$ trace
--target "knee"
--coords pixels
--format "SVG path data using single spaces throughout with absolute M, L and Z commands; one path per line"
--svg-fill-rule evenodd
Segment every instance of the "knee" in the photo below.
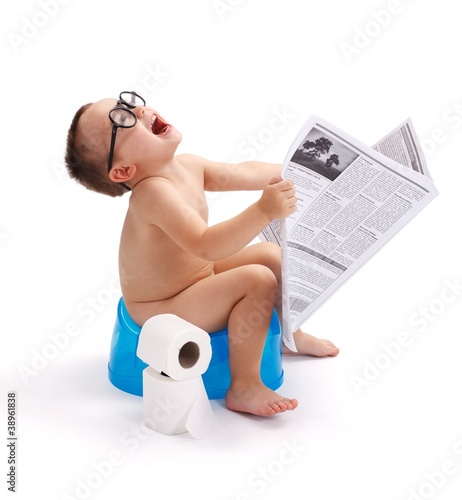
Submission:
M 280 280 L 281 272 L 281 250 L 279 246 L 273 243 L 267 242 L 261 244 L 261 263 L 267 267 L 271 270 L 278 280 Z
M 278 281 L 275 275 L 271 269 L 265 265 L 257 264 L 247 266 L 247 273 L 246 282 L 252 290 L 256 291 L 260 295 L 273 301 L 278 291 Z

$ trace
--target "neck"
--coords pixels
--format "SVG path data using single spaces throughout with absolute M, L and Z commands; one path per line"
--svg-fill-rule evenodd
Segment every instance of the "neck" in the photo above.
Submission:
M 155 178 L 162 178 L 168 180 L 173 180 L 178 181 L 182 176 L 183 165 L 178 161 L 176 157 L 172 158 L 167 162 L 156 166 L 150 165 L 146 168 L 138 169 L 138 174 L 133 179 L 131 189 L 134 190 L 139 184 L 148 179 Z

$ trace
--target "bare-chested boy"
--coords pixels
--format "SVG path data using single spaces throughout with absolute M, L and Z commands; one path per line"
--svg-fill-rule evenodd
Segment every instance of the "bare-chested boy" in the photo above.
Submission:
M 260 362 L 273 307 L 281 314 L 281 280 L 280 249 L 275 245 L 264 243 L 247 246 L 273 219 L 282 219 L 295 212 L 297 200 L 292 182 L 280 178 L 281 165 L 250 161 L 234 165 L 214 162 L 190 154 L 174 155 L 183 136 L 138 95 L 129 92 L 120 94 L 119 99 L 107 99 L 84 106 L 76 113 L 68 135 L 66 162 L 70 175 L 90 189 L 116 197 L 131 189 L 129 206 L 122 232 L 119 255 L 120 277 L 124 301 L 133 320 L 140 325 L 154 315 L 171 312 L 211 333 L 228 327 L 231 384 L 226 396 L 226 404 L 229 409 L 265 416 L 297 408 L 297 400 L 281 396 L 264 385 L 260 377 Z M 208 227 L 208 209 L 204 192 L 208 190 L 215 191 L 244 190 L 263 190 L 260 199 L 234 218 Z M 330 342 L 316 338 L 299 330 L 294 334 L 298 353 L 318 356 L 336 356 L 339 350 Z M 250 335 L 243 336 L 241 324 L 257 324 Z M 262 321 L 247 321 L 257 310 Z

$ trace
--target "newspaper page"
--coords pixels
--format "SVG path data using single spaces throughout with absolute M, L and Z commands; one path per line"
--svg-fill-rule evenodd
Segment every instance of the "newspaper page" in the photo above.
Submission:
M 417 138 L 411 119 L 408 119 L 373 146 L 372 147 L 377 151 L 401 164 L 418 172 L 421 174 L 431 178 L 420 143 Z
M 297 212 L 282 221 L 273 221 L 261 234 L 261 239 L 279 244 L 282 250 L 282 290 L 283 312 L 282 328 L 284 342 L 291 350 L 296 351 L 293 334 L 313 313 L 396 233 L 438 194 L 428 174 L 423 155 L 410 119 L 393 131 L 376 145 L 377 150 L 367 146 L 329 123 L 312 115 L 305 124 L 290 148 L 283 166 L 282 177 L 294 181 L 298 199 Z M 387 156 L 392 156 L 406 164 L 399 163 Z

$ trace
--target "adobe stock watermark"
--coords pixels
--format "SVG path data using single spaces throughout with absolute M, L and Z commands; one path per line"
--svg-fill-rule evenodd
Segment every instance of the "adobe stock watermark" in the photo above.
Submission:
M 235 334 L 228 337 L 229 345 L 237 345 L 241 344 L 254 334 L 255 329 L 262 327 L 263 324 L 268 322 L 275 308 L 275 302 L 269 299 L 260 301 L 254 300 L 252 303 L 255 309 L 250 314 L 244 318 L 240 316 L 237 319 L 237 326 Z
M 23 382 L 26 386 L 30 383 L 30 379 L 36 377 L 48 367 L 64 350 L 68 348 L 72 341 L 82 333 L 83 329 L 94 321 L 98 315 L 109 307 L 114 305 L 116 299 L 121 296 L 121 289 L 117 272 L 112 272 L 113 276 L 108 280 L 107 285 L 96 292 L 89 295 L 75 307 L 75 311 L 76 317 L 72 320 L 68 321 L 60 330 L 47 333 L 48 341 L 44 342 L 41 346 L 33 348 L 28 364 L 18 364 L 17 370 Z
M 61 500 L 85 500 L 91 497 L 95 491 L 99 490 L 106 480 L 112 477 L 116 468 L 119 467 L 125 463 L 125 459 L 120 451 L 111 451 L 106 458 L 100 461 L 93 461 L 90 466 L 90 471 L 82 476 L 76 478 L 73 494 L 65 493 L 61 494 Z
M 297 460 L 306 452 L 307 448 L 296 441 L 298 440 L 292 440 L 292 442 L 286 441 L 282 442 L 282 447 L 275 457 L 260 467 L 254 472 L 248 476 L 246 483 L 246 489 L 241 491 L 233 496 L 233 500 L 249 500 L 262 495 L 267 491 L 268 487 L 276 483 Z
M 51 19 L 55 18 L 60 11 L 62 6 L 67 5 L 71 0 L 38 0 L 38 8 L 31 16 L 27 17 L 24 16 L 20 18 L 21 26 L 17 32 L 10 32 L 7 34 L 7 38 L 14 52 L 17 54 L 22 47 L 28 45 L 30 41 L 38 35 L 41 30 L 47 26 Z
M 250 0 L 213 0 L 212 3 L 214 10 L 222 22 L 229 14 L 235 12 L 236 8 L 246 1 L 248 2 Z
M 144 67 L 145 72 L 140 82 L 129 89 L 137 93 L 143 97 L 148 100 L 149 93 L 158 90 L 161 85 L 170 77 L 170 74 L 160 67 L 160 64 L 156 64 L 150 65 Z
M 437 297 L 433 299 L 427 304 L 420 307 L 408 317 L 408 322 L 407 327 L 398 333 L 394 339 L 381 343 L 379 352 L 372 357 L 364 359 L 361 374 L 350 374 L 349 379 L 357 395 L 361 395 L 365 389 L 369 388 L 374 382 L 380 378 L 383 373 L 391 367 L 393 363 L 401 357 L 405 351 L 413 344 L 416 339 L 415 335 L 423 333 L 445 313 L 447 309 L 453 305 L 462 296 L 462 283 L 457 276 L 451 279 L 445 279 L 443 282 L 444 286 Z
M 167 397 L 163 400 L 158 397 L 155 401 L 156 405 L 152 409 L 150 417 L 145 417 L 143 422 L 141 424 L 133 426 L 122 434 L 120 438 L 120 443 L 128 448 L 128 451 L 133 452 L 138 450 L 142 443 L 148 441 L 150 437 L 156 434 L 158 425 L 167 421 L 181 406 L 169 397 Z
M 229 168 L 224 169 L 216 176 L 214 184 L 208 186 L 206 194 L 206 199 L 213 199 L 219 196 L 220 191 L 226 191 L 234 171 L 241 166 L 245 162 L 254 160 L 258 157 L 258 153 L 265 150 L 276 139 L 278 135 L 288 128 L 296 119 L 296 115 L 289 111 L 286 106 L 280 108 L 272 107 L 272 114 L 266 125 L 253 134 L 247 136 L 244 140 L 239 143 L 237 150 L 240 156 L 227 164 Z
M 386 29 L 391 25 L 396 16 L 405 11 L 405 4 L 414 0 L 389 0 L 384 7 L 377 10 L 370 11 L 370 19 L 361 26 L 354 26 L 354 33 L 348 42 L 344 41 L 340 42 L 339 47 L 347 62 L 350 63 L 354 57 L 360 54 Z
M 236 319 L 236 329 L 232 335 L 228 335 L 228 341 L 230 346 L 241 344 L 254 334 L 255 330 L 262 327 L 268 325 L 267 330 L 271 328 L 272 315 L 276 312 L 278 302 L 281 300 L 279 293 L 281 293 L 277 290 L 265 299 L 257 300 L 256 299 L 252 301 L 253 310 L 246 317 L 238 316 Z
M 452 457 L 443 461 L 432 470 L 424 474 L 424 478 L 420 484 L 416 486 L 408 488 L 406 500 L 427 500 L 434 497 L 436 493 L 442 489 L 454 475 L 460 472 L 460 465 L 457 464 L 457 461 L 462 461 L 462 441 L 458 440 L 452 447 Z
M 149 418 L 147 421 L 149 428 L 144 422 L 139 425 L 133 425 L 120 436 L 119 443 L 124 447 L 109 452 L 106 459 L 99 461 L 92 461 L 89 467 L 89 472 L 74 479 L 71 493 L 63 493 L 60 500 L 87 500 L 102 487 L 104 483 L 112 477 L 116 468 L 126 464 L 130 457 L 130 454 L 136 452 L 142 444 L 148 441 L 156 432 L 157 425 L 166 421 L 180 406 L 168 397 L 165 399 L 158 398 Z
M 427 156 L 432 156 L 441 145 L 447 142 L 454 133 L 462 128 L 462 103 L 454 103 L 454 104 L 446 108 L 442 114 L 440 124 L 432 130 L 428 136 L 421 141 L 421 145 L 424 152 Z
M 258 155 L 258 153 L 264 150 L 272 143 L 273 143 L 278 134 L 282 133 L 297 117 L 297 116 L 288 110 L 286 106 L 281 107 L 283 108 L 272 108 L 272 115 L 267 124 L 255 133 L 246 137 L 238 146 L 238 153 L 244 157 L 244 161 L 254 160 Z

